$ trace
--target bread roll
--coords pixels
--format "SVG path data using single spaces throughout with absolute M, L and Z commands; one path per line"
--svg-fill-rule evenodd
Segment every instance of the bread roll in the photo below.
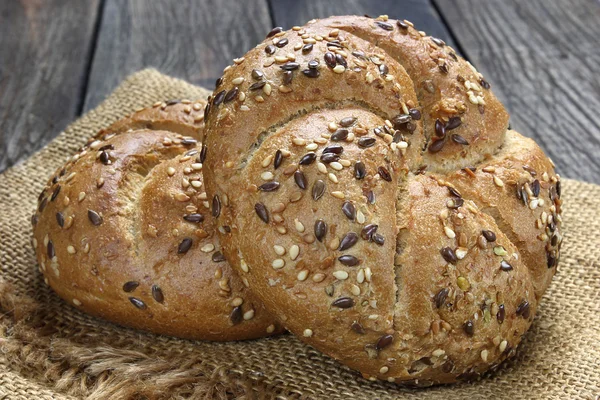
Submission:
M 117 122 L 94 137 L 53 176 L 39 197 L 38 209 L 33 216 L 33 244 L 45 281 L 67 302 L 89 313 L 119 324 L 163 334 L 187 338 L 214 340 L 235 340 L 255 338 L 279 332 L 282 330 L 231 269 L 221 251 L 203 184 L 200 148 L 197 140 L 204 125 L 202 121 L 205 102 L 171 101 L 138 112 Z
M 207 107 L 205 180 L 210 201 L 221 206 L 213 209 L 225 254 L 253 291 L 290 331 L 309 344 L 370 378 L 423 386 L 473 378 L 511 356 L 533 320 L 540 298 L 555 272 L 560 252 L 560 181 L 549 161 L 532 141 L 508 129 L 508 115 L 483 76 L 439 39 L 426 36 L 407 21 L 344 16 L 312 21 L 287 32 L 275 27 L 266 40 L 227 68 Z

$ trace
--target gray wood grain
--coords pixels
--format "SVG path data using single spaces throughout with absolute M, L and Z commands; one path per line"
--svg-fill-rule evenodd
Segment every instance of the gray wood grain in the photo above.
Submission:
M 454 45 L 452 38 L 433 6 L 428 0 L 317 0 L 269 0 L 275 25 L 281 26 L 288 29 L 295 25 L 303 25 L 311 19 L 328 17 L 334 15 L 368 15 L 374 17 L 385 14 L 392 18 L 406 19 L 414 23 L 417 28 L 446 41 L 450 45 Z
M 221 76 L 223 68 L 263 40 L 272 27 L 266 0 L 211 0 L 203 1 L 185 0 L 171 1 L 121 0 L 106 0 L 84 108 L 88 110 L 94 107 L 103 99 L 129 74 L 146 67 L 155 67 L 162 72 L 212 89 L 217 78 Z
M 53 138 L 74 119 L 79 110 L 86 79 L 88 60 L 93 42 L 94 26 L 99 6 L 98 0 L 24 1 L 0 1 L 0 172 L 39 149 Z
M 563 176 L 600 184 L 600 24 L 600 2 L 596 0 L 496 0 L 483 2 L 478 0 L 434 0 L 472 63 L 481 71 L 510 112 L 512 128 L 535 139 L 552 159 Z

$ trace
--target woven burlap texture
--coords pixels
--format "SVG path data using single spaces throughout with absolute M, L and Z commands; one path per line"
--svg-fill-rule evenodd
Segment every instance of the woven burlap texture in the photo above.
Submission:
M 94 133 L 128 113 L 159 100 L 178 98 L 205 98 L 208 91 L 146 69 L 131 76 L 106 101 L 71 125 L 49 145 L 25 162 L 0 175 L 0 399 L 141 398 L 238 398 L 399 399 L 451 399 L 455 398 L 486 399 L 595 399 L 600 393 L 600 221 L 600 186 L 564 179 L 564 244 L 559 270 L 516 357 L 477 382 L 424 389 L 409 389 L 390 383 L 370 382 L 290 336 L 235 343 L 196 342 L 158 336 L 120 327 L 88 316 L 60 300 L 44 282 L 38 270 L 30 243 L 31 233 L 30 217 L 38 195 L 50 174 Z

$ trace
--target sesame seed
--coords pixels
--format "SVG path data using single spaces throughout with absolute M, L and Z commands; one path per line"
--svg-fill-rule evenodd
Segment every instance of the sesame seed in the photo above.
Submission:
M 294 221 L 295 228 L 298 232 L 302 232 L 301 233 L 305 231 L 305 228 L 303 224 L 296 218 Z
M 331 195 L 336 198 L 340 199 L 344 199 L 345 198 L 345 194 L 343 192 L 339 191 L 335 191 L 331 192 Z
M 506 350 L 508 343 L 506 340 L 502 340 L 499 345 L 499 350 L 500 352 L 504 352 Z
M 345 72 L 346 68 L 342 65 L 337 65 L 333 68 L 333 72 L 338 73 L 336 74 L 341 74 Z
M 74 254 L 76 253 L 76 249 L 71 245 L 67 246 L 67 252 L 70 254 Z
M 241 306 L 243 303 L 243 299 L 241 297 L 237 297 L 233 299 L 231 303 L 232 306 L 235 307 Z
M 75 306 L 80 306 L 82 305 L 81 301 L 77 300 L 79 299 L 74 298 L 72 301 Z
M 305 329 L 303 332 L 303 336 L 306 337 L 312 337 L 313 333 L 314 332 L 310 329 Z
M 455 232 L 450 228 L 451 227 L 446 226 L 444 227 L 444 231 L 447 237 L 451 239 L 455 238 L 456 236 Z
M 497 176 L 494 176 L 493 180 L 495 185 L 499 187 L 503 187 L 504 185 L 503 181 Z
M 260 178 L 266 181 L 270 181 L 270 180 L 274 179 L 274 176 L 272 172 L 268 171 L 261 173 Z
M 298 273 L 297 278 L 300 281 L 305 281 L 307 279 L 309 272 L 308 270 L 303 270 Z
M 296 260 L 299 254 L 300 250 L 298 245 L 292 245 L 289 249 L 290 260 Z
M 286 251 L 284 247 L 279 245 L 274 245 L 273 247 L 276 254 L 280 256 L 284 255 Z
M 175 197 L 176 200 L 182 202 L 186 202 L 190 200 L 190 197 L 188 196 L 184 193 L 176 193 L 174 197 Z
M 249 272 L 249 268 L 245 260 L 241 259 L 240 262 L 240 268 L 241 268 L 243 272 L 247 273 Z
M 462 260 L 460 259 L 464 259 L 468 252 L 469 251 L 465 248 L 460 247 L 462 248 L 457 248 L 455 252 L 457 259 Z
M 337 162 L 334 161 L 329 164 L 333 169 L 339 171 L 343 169 L 343 165 L 341 163 Z
M 347 279 L 349 275 L 346 271 L 340 270 L 333 272 L 333 275 L 336 279 L 341 280 L 345 280 Z
M 329 173 L 328 176 L 329 180 L 333 182 L 334 183 L 338 183 L 338 179 L 336 175 L 333 173 Z
M 325 165 L 321 162 L 318 162 L 317 164 L 317 168 L 320 173 L 324 173 L 325 174 L 327 173 L 327 169 Z
M 250 320 L 254 317 L 255 313 L 255 311 L 256 310 L 252 309 L 247 311 L 243 314 L 243 319 L 246 320 Z
M 365 274 L 364 269 L 360 269 L 357 274 L 357 281 L 360 285 L 361 284 L 364 282 L 365 278 Z
M 127 281 L 123 286 L 123 291 L 127 292 L 131 292 L 135 290 L 139 285 L 139 282 L 135 281 Z
M 280 269 L 284 267 L 285 265 L 285 261 L 282 259 L 274 259 L 272 263 L 272 267 L 275 269 Z
M 481 358 L 484 362 L 487 362 L 488 358 L 488 350 L 482 350 L 480 354 Z

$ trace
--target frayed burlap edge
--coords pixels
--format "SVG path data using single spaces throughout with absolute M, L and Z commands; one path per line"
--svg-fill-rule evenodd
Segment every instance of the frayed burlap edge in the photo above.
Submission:
M 369 382 L 290 336 L 235 343 L 195 342 L 153 335 L 116 326 L 88 316 L 62 302 L 43 282 L 29 244 L 30 234 L 29 216 L 35 205 L 35 200 L 49 174 L 93 134 L 124 115 L 158 100 L 206 97 L 207 91 L 147 69 L 131 76 L 104 103 L 75 122 L 50 144 L 25 162 L 0 175 L 0 351 L 0 399 L 143 398 L 155 399 L 166 398 L 316 398 L 331 399 L 504 398 L 508 399 L 559 398 L 595 399 L 600 393 L 600 242 L 595 233 L 600 229 L 600 187 L 564 179 L 565 207 L 564 215 L 565 241 L 559 272 L 545 296 L 533 326 L 514 358 L 478 382 L 424 389 L 410 389 L 389 383 Z

